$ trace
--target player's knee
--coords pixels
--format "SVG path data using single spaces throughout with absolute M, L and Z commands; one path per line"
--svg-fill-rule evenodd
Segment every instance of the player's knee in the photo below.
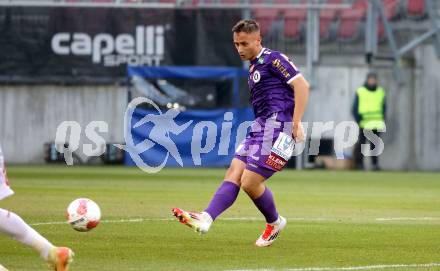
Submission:
M 239 174 L 237 172 L 230 168 L 227 172 L 225 178 L 225 180 L 227 180 L 234 183 L 239 186 L 241 186 L 241 180 Z
M 225 179 L 229 181 L 233 182 L 239 186 L 241 186 L 241 181 L 242 175 L 244 168 L 241 164 L 236 163 L 232 162 L 226 173 Z
M 253 192 L 255 189 L 255 183 L 253 182 L 248 178 L 241 178 L 240 183 L 241 181 L 241 188 L 248 194 L 253 194 Z

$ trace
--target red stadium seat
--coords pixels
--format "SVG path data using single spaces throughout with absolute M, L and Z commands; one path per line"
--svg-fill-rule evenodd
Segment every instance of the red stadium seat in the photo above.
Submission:
M 260 26 L 261 35 L 264 36 L 268 33 L 272 23 L 279 13 L 279 11 L 274 9 L 254 9 L 253 12 L 253 16 L 259 24 Z
M 420 18 L 426 16 L 425 1 L 421 0 L 407 0 L 406 7 L 406 12 L 407 16 L 415 18 Z
M 238 0 L 220 0 L 220 3 L 223 4 L 238 4 L 241 2 Z
M 293 9 L 289 10 L 285 10 L 284 30 L 284 36 L 288 38 L 299 39 L 301 35 L 301 27 L 305 20 L 306 20 L 307 14 L 307 10 L 305 9 Z
M 381 41 L 385 40 L 385 28 L 383 23 L 379 19 L 377 26 L 377 36 L 379 41 Z
M 385 14 L 387 19 L 390 20 L 396 18 L 399 14 L 399 0 L 384 0 L 383 2 L 385 9 Z
M 383 2 L 385 10 L 385 15 L 388 20 L 390 20 L 394 19 L 400 15 L 399 12 L 399 7 L 400 1 L 398 0 L 383 0 Z M 379 18 L 377 25 L 377 34 L 379 41 L 384 41 L 386 37 L 385 29 L 384 25 L 380 19 Z
M 354 1 L 352 5 L 352 9 L 357 9 L 366 11 L 368 8 L 368 0 L 358 0 Z
M 288 4 L 291 2 L 288 0 L 273 0 L 273 4 Z
M 355 39 L 359 36 L 360 28 L 362 20 L 365 16 L 365 10 L 361 9 L 350 9 L 341 11 L 340 17 L 340 21 L 338 31 L 338 37 L 342 40 L 351 40 Z
M 319 23 L 320 25 L 320 39 L 324 40 L 329 38 L 330 36 L 330 30 L 332 23 L 336 17 L 336 11 L 334 10 L 321 10 L 319 17 L 320 19 Z
M 337 16 L 338 11 L 335 9 L 322 9 L 320 12 L 319 16 L 320 20 L 320 38 L 321 40 L 325 40 L 330 38 L 330 31 L 332 23 L 334 22 Z M 329 0 L 325 3 L 330 4 L 341 4 L 343 0 Z
M 368 6 L 368 0 L 358 0 L 353 3 L 351 9 L 342 10 L 339 17 L 338 38 L 341 40 L 352 40 L 358 38 L 360 34 L 360 29 L 362 21 L 365 18 Z
M 385 15 L 388 20 L 394 19 L 395 18 L 399 16 L 399 7 L 400 1 L 398 0 L 383 0 L 383 2 L 385 10 Z M 384 41 L 386 37 L 385 29 L 384 24 L 383 24 L 381 19 L 379 19 L 377 23 L 377 36 L 379 41 Z

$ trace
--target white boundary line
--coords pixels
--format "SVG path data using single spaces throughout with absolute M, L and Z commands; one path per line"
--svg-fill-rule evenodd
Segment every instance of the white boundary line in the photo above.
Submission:
M 303 268 L 281 269 L 248 269 L 228 270 L 231 271 L 273 271 L 277 270 L 282 271 L 340 271 L 363 270 L 371 270 L 386 269 L 409 268 L 420 268 L 439 267 L 440 263 L 429 263 L 425 264 L 393 264 L 385 265 L 387 264 L 379 265 L 360 266 L 342 267 L 315 267 Z
M 440 220 L 440 217 L 397 217 L 393 218 L 376 218 L 376 221 L 436 221 Z
M 425 264 L 389 264 L 362 266 L 336 267 L 317 267 L 295 268 L 271 269 L 246 269 L 228 270 L 231 271 L 273 271 L 277 270 L 282 271 L 347 271 L 370 270 L 390 269 L 407 268 L 421 268 L 440 267 L 440 263 L 429 263 Z M 176 220 L 173 218 L 133 218 L 131 219 L 109 220 L 102 220 L 101 223 L 138 223 L 146 221 L 169 221 Z M 376 218 L 375 221 L 403 221 L 426 220 L 432 221 L 433 220 L 440 220 L 440 218 L 432 217 L 398 217 L 394 218 Z M 336 221 L 339 219 L 333 218 L 310 218 L 292 217 L 287 220 L 306 221 Z M 251 217 L 237 217 L 235 218 L 224 218 L 220 220 L 233 221 L 263 221 L 263 218 Z M 68 224 L 64 221 L 56 221 L 54 222 L 44 222 L 28 224 L 32 226 L 49 225 Z
M 172 218 L 126 218 L 128 219 L 110 220 L 102 220 L 101 223 L 138 223 L 148 221 L 172 221 L 176 219 Z M 391 217 L 387 218 L 375 218 L 374 221 L 380 221 L 384 222 L 389 221 L 440 221 L 440 217 Z M 321 218 L 317 218 L 309 217 L 311 218 L 301 217 L 291 217 L 286 220 L 295 221 L 313 221 L 317 222 L 322 221 L 328 221 L 332 222 L 339 221 L 350 221 L 349 218 L 327 218 L 323 217 Z M 231 217 L 229 218 L 219 218 L 219 220 L 230 221 L 264 221 L 264 218 L 254 217 Z M 31 226 L 49 225 L 68 224 L 64 221 L 50 221 L 48 222 L 38 222 L 28 224 Z
M 172 218 L 132 218 L 134 219 L 130 219 L 110 220 L 101 220 L 101 223 L 137 223 L 147 221 L 168 221 L 175 220 Z M 47 222 L 31 223 L 28 225 L 32 226 L 49 225 L 68 224 L 66 221 L 56 221 L 52 222 Z

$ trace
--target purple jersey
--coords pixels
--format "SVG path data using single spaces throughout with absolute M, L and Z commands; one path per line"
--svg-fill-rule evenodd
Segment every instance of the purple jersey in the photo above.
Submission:
M 279 52 L 264 48 L 255 59 L 251 61 L 248 83 L 251 94 L 250 100 L 253 107 L 254 113 L 256 118 L 260 117 L 267 118 L 274 113 L 283 111 L 293 116 L 294 100 L 293 91 L 289 84 L 296 78 L 300 76 L 300 72 L 289 58 Z M 292 121 L 291 118 L 282 121 Z

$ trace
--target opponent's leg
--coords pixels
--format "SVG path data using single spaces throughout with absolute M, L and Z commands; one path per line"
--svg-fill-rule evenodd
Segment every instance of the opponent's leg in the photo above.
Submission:
M 204 211 L 200 213 L 188 212 L 178 208 L 173 208 L 172 211 L 174 215 L 178 218 L 180 222 L 187 225 L 192 228 L 197 232 L 202 233 L 206 233 L 209 229 L 212 223 L 217 217 L 234 203 L 238 195 L 240 187 L 241 176 L 246 165 L 244 162 L 234 157 L 226 174 L 225 179 L 214 195 L 208 207 Z
M 50 251 L 54 246 L 46 239 L 39 234 L 33 229 L 29 226 L 18 216 L 16 214 L 0 208 L 0 231 L 8 235 L 14 239 L 22 243 L 31 247 L 40 253 L 42 258 L 47 259 Z
M 263 233 L 256 241 L 256 245 L 262 247 L 271 245 L 275 241 L 278 236 L 280 231 L 286 226 L 286 219 L 279 215 L 276 208 L 272 193 L 269 188 L 263 183 L 271 174 L 271 172 L 261 172 L 257 173 L 246 169 L 243 173 L 241 181 L 242 187 L 252 200 L 256 206 L 264 216 L 267 222 L 265 231 Z
M 40 253 L 41 257 L 47 261 L 51 266 L 55 265 L 53 270 L 60 271 L 68 270 L 68 264 L 72 261 L 73 253 L 69 248 L 59 248 L 54 246 L 46 239 L 27 224 L 16 214 L 0 208 L 0 231 L 8 235 L 14 239 L 22 243 L 31 247 Z

